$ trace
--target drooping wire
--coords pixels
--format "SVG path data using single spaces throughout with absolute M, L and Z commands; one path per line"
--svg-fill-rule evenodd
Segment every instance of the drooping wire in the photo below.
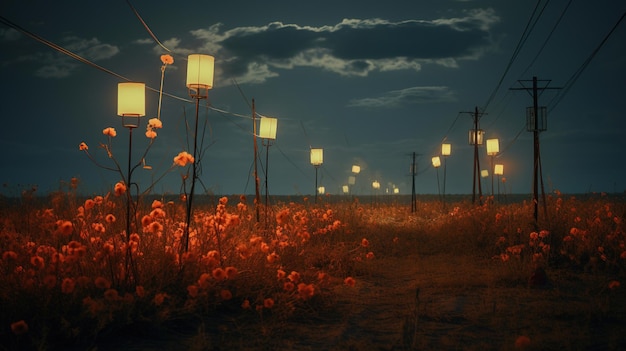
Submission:
M 513 53 L 510 58 L 508 63 L 496 86 L 489 97 L 482 110 L 485 111 L 495 97 L 511 67 L 521 50 L 524 44 L 529 36 L 532 29 L 534 27 L 533 20 L 541 2 L 541 0 L 538 0 L 532 13 L 521 36 Z M 535 19 L 534 24 L 538 23 Z
M 549 103 L 549 111 L 553 110 L 563 98 L 582 74 L 596 55 L 608 40 L 622 21 L 623 21 L 626 16 L 626 12 L 624 12 L 611 29 L 606 35 L 600 43 L 592 52 L 588 57 L 567 81 L 564 86 L 559 92 Z
M 170 53 L 172 53 L 172 51 L 166 47 L 160 42 L 156 36 L 143 19 L 139 13 L 129 0 L 126 1 L 126 2 L 149 34 L 158 45 L 166 51 Z
M 559 17 L 551 29 L 548 35 L 542 44 L 540 48 L 534 57 L 526 68 L 519 76 L 524 76 L 527 72 L 534 64 L 544 49 L 554 33 L 556 29 L 565 15 L 573 0 L 569 0 L 569 1 L 561 13 Z

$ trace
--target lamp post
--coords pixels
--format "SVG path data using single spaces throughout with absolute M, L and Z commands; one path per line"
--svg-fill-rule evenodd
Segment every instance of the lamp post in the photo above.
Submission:
M 352 176 L 349 177 L 349 185 L 352 185 L 356 190 L 356 179 L 361 170 L 361 167 L 358 165 L 353 165 L 351 168 Z
M 499 150 L 499 140 L 496 138 L 492 139 L 488 139 L 486 142 L 487 151 L 487 155 L 491 157 L 491 194 L 493 197 L 494 193 L 494 184 L 493 180 L 494 170 L 494 157 L 498 154 Z
M 271 145 L 272 140 L 276 140 L 277 124 L 277 119 L 270 117 L 261 117 L 260 121 L 259 132 L 259 137 L 263 139 L 263 145 L 266 146 L 266 157 L 265 180 L 265 206 L 268 207 L 268 184 L 269 162 L 269 148 Z
M 213 88 L 214 65 L 214 57 L 209 55 L 199 54 L 192 54 L 188 56 L 187 75 L 186 84 L 190 97 L 195 100 L 195 119 L 193 147 L 193 157 L 191 186 L 187 201 L 186 226 L 184 231 L 182 247 L 185 251 L 188 251 L 190 226 L 191 222 L 193 200 L 197 176 L 198 152 L 198 139 L 197 141 L 198 130 L 199 108 L 200 100 L 204 99 L 208 99 L 208 91 Z
M 498 194 L 498 203 L 500 200 L 500 178 L 503 174 L 503 165 L 501 164 L 495 164 L 494 169 L 494 175 L 497 175 L 498 177 L 498 186 L 497 190 Z
M 431 161 L 433 166 L 436 170 L 437 178 L 438 192 L 438 196 L 440 199 L 441 201 L 441 192 L 440 188 L 439 175 L 438 170 L 441 165 L 441 161 L 439 156 L 434 156 L 436 157 L 432 157 Z
M 441 155 L 443 156 L 444 160 L 444 167 L 443 188 L 443 198 L 442 196 L 443 206 L 445 210 L 445 204 L 446 184 L 446 174 L 447 162 L 447 158 L 451 153 L 451 144 L 447 143 L 443 143 L 441 149 Z
M 376 180 L 375 179 L 372 183 L 373 194 L 374 196 L 374 201 L 372 202 L 376 202 L 377 195 L 380 188 L 380 182 Z
M 118 83 L 118 105 L 117 114 L 122 117 L 122 125 L 129 130 L 128 161 L 126 184 L 127 188 L 126 212 L 126 236 L 128 241 L 131 234 L 131 198 L 130 189 L 132 182 L 132 172 L 133 168 L 131 167 L 132 161 L 132 141 L 133 129 L 138 127 L 140 117 L 145 116 L 145 83 L 132 82 Z
M 310 151 L 310 163 L 314 166 L 315 170 L 315 203 L 317 203 L 318 185 L 317 181 L 318 177 L 318 169 L 323 163 L 323 149 L 319 148 L 312 148 Z

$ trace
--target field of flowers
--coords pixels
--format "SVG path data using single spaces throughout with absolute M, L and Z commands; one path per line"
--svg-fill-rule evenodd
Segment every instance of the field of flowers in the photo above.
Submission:
M 622 284 L 626 276 L 626 235 L 624 231 L 625 199 L 597 193 L 582 199 L 557 193 L 549 195 L 535 223 L 530 202 L 501 204 L 491 198 L 476 205 L 465 201 L 443 204 L 438 201 L 419 202 L 414 213 L 404 204 L 360 201 L 356 196 L 333 202 L 322 196 L 316 204 L 304 197 L 297 202 L 278 202 L 266 207 L 242 196 L 205 199 L 195 210 L 187 228 L 185 199 L 143 198 L 136 203 L 130 223 L 126 223 L 124 188 L 88 198 L 78 197 L 71 188 L 43 197 L 0 198 L 0 350 L 70 350 L 253 349 L 406 350 L 425 349 L 618 349 L 626 347 L 626 291 Z

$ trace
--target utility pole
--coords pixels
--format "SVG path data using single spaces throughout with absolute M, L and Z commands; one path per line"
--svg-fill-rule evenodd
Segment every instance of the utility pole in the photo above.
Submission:
M 254 167 L 255 189 L 255 196 L 254 205 L 256 213 L 256 219 L 258 223 L 260 220 L 260 211 L 259 207 L 260 203 L 259 181 L 257 163 L 258 154 L 257 141 L 256 113 L 255 110 L 255 101 L 256 100 L 252 99 L 252 114 L 253 130 L 254 152 Z
M 416 203 L 416 191 L 415 180 L 417 173 L 416 152 L 412 152 L 412 160 L 410 172 L 412 177 L 412 196 L 411 201 L 412 205 L 411 210 L 412 213 L 415 213 L 417 208 Z
M 479 156 L 478 147 L 483 144 L 483 140 L 484 132 L 479 129 L 479 119 L 486 113 L 480 113 L 477 106 L 473 112 L 461 112 L 466 113 L 473 115 L 473 130 L 470 130 L 469 137 L 469 143 L 474 146 L 474 155 L 473 178 L 472 202 L 474 205 L 476 198 L 476 184 L 478 184 L 479 200 L 479 204 L 482 204 L 482 192 L 481 181 Z
M 539 203 L 538 192 L 539 182 L 541 182 L 542 194 L 542 199 L 544 207 L 544 211 L 547 217 L 547 210 L 542 177 L 540 177 L 541 167 L 540 149 L 539 132 L 547 130 L 547 119 L 545 107 L 539 108 L 538 101 L 538 92 L 551 89 L 562 89 L 556 88 L 548 87 L 550 80 L 540 80 L 547 83 L 545 87 L 538 87 L 539 80 L 533 75 L 532 83 L 532 87 L 526 87 L 523 82 L 530 82 L 527 80 L 519 80 L 522 88 L 511 88 L 511 90 L 521 90 L 532 91 L 533 104 L 532 108 L 527 108 L 527 131 L 533 131 L 533 196 L 535 227 L 538 221 L 538 201 Z M 540 117 L 542 123 L 540 124 Z

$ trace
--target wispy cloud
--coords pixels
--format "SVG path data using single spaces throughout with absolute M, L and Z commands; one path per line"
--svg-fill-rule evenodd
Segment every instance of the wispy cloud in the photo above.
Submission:
M 387 108 L 394 108 L 414 104 L 433 103 L 452 102 L 457 100 L 455 93 L 445 86 L 425 86 L 421 87 L 415 87 L 399 90 L 391 91 L 377 97 L 351 100 L 348 104 L 349 107 Z

